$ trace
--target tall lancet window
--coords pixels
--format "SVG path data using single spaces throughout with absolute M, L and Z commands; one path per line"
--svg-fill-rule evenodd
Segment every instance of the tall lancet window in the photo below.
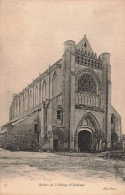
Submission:
M 16 102 L 15 100 L 13 104 L 14 110 L 14 118 L 16 115 Z
M 20 99 L 20 113 L 24 112 L 23 111 L 23 105 L 24 107 L 23 102 L 24 104 L 23 100 L 23 96 L 21 96 Z
M 43 87 L 42 82 L 41 80 L 40 87 L 41 85 L 40 92 L 40 104 L 42 101 L 42 91 Z
M 35 89 L 35 105 L 38 105 L 38 86 L 36 84 Z
M 14 118 L 14 103 L 12 103 L 11 111 L 12 119 Z
M 42 89 L 42 101 L 45 101 L 46 97 L 46 81 L 44 79 Z
M 53 74 L 52 83 L 52 97 L 56 96 L 57 95 L 58 85 L 57 79 L 57 75 L 56 70 Z
M 30 102 L 29 100 L 30 106 L 31 109 L 33 106 L 33 94 L 31 89 L 30 88 L 29 94 L 29 98 Z
M 115 129 L 115 115 L 113 113 L 111 116 L 111 129 Z
M 16 102 L 16 117 L 18 114 L 18 99 Z
M 97 93 L 97 87 L 96 82 L 92 75 L 87 73 L 84 73 L 78 80 L 78 91 L 85 92 L 96 95 Z
M 24 97 L 24 109 L 26 112 L 27 108 L 27 94 L 25 92 Z

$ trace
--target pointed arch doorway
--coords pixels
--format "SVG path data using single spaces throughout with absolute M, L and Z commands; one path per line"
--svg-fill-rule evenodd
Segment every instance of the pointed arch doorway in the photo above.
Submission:
M 100 126 L 96 118 L 92 113 L 89 112 L 87 113 L 81 117 L 81 119 L 78 124 L 76 130 L 75 135 L 75 139 L 74 143 L 75 145 L 76 151 L 85 152 L 94 152 L 99 150 L 99 146 L 102 147 L 98 144 L 100 144 L 102 139 L 102 135 L 101 131 Z
M 63 151 L 64 137 L 64 132 L 62 128 L 55 128 L 53 131 L 53 150 L 56 151 Z
M 86 129 L 82 129 L 84 130 L 79 131 L 78 136 L 78 147 L 81 153 L 82 152 L 90 152 L 91 151 L 92 143 L 92 133 Z

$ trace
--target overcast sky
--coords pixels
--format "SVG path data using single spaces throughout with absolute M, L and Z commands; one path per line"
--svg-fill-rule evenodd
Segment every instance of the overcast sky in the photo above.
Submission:
M 30 83 L 36 77 L 59 59 L 62 57 L 64 47 L 63 44 L 66 40 L 74 40 L 77 44 L 83 37 L 85 33 L 92 48 L 98 55 L 104 52 L 111 53 L 112 86 L 112 104 L 117 110 L 121 114 L 123 131 L 125 134 L 125 122 L 124 118 L 125 114 L 125 50 L 125 1 L 123 0 L 116 1 L 106 0 L 100 0 L 96 1 L 84 0 L 77 1 L 77 0 L 64 1 L 44 0 L 1 0 L 0 9 L 0 90 L 0 126 L 7 122 L 8 122 L 9 112 L 9 108 L 13 93 L 18 93 Z

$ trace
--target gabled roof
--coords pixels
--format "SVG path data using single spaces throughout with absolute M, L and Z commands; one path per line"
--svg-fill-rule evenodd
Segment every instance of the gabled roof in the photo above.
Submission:
M 118 117 L 121 119 L 121 117 L 117 110 L 112 106 L 111 107 L 111 114 L 115 113 L 117 116 Z
M 76 49 L 82 51 L 83 51 L 83 53 L 87 52 L 88 53 L 94 53 L 89 42 L 86 37 L 86 35 L 84 35 L 83 39 L 77 44 Z

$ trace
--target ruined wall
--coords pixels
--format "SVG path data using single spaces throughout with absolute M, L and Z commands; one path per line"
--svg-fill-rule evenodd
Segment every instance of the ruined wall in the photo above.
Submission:
M 121 117 L 118 112 L 113 108 L 115 107 L 111 107 L 111 130 L 114 130 L 118 135 L 120 141 L 122 139 L 121 135 L 122 137 L 122 130 L 121 121 Z
M 39 120 L 39 114 L 37 111 L 36 113 L 30 116 L 25 118 L 26 119 L 22 119 L 22 121 L 18 121 L 12 124 L 11 133 L 11 144 L 14 148 L 25 149 L 32 149 L 34 148 L 36 143 L 35 142 L 35 133 L 36 135 L 38 130 L 38 134 L 41 130 L 41 128 Z M 35 125 L 37 125 L 36 133 L 35 131 Z

